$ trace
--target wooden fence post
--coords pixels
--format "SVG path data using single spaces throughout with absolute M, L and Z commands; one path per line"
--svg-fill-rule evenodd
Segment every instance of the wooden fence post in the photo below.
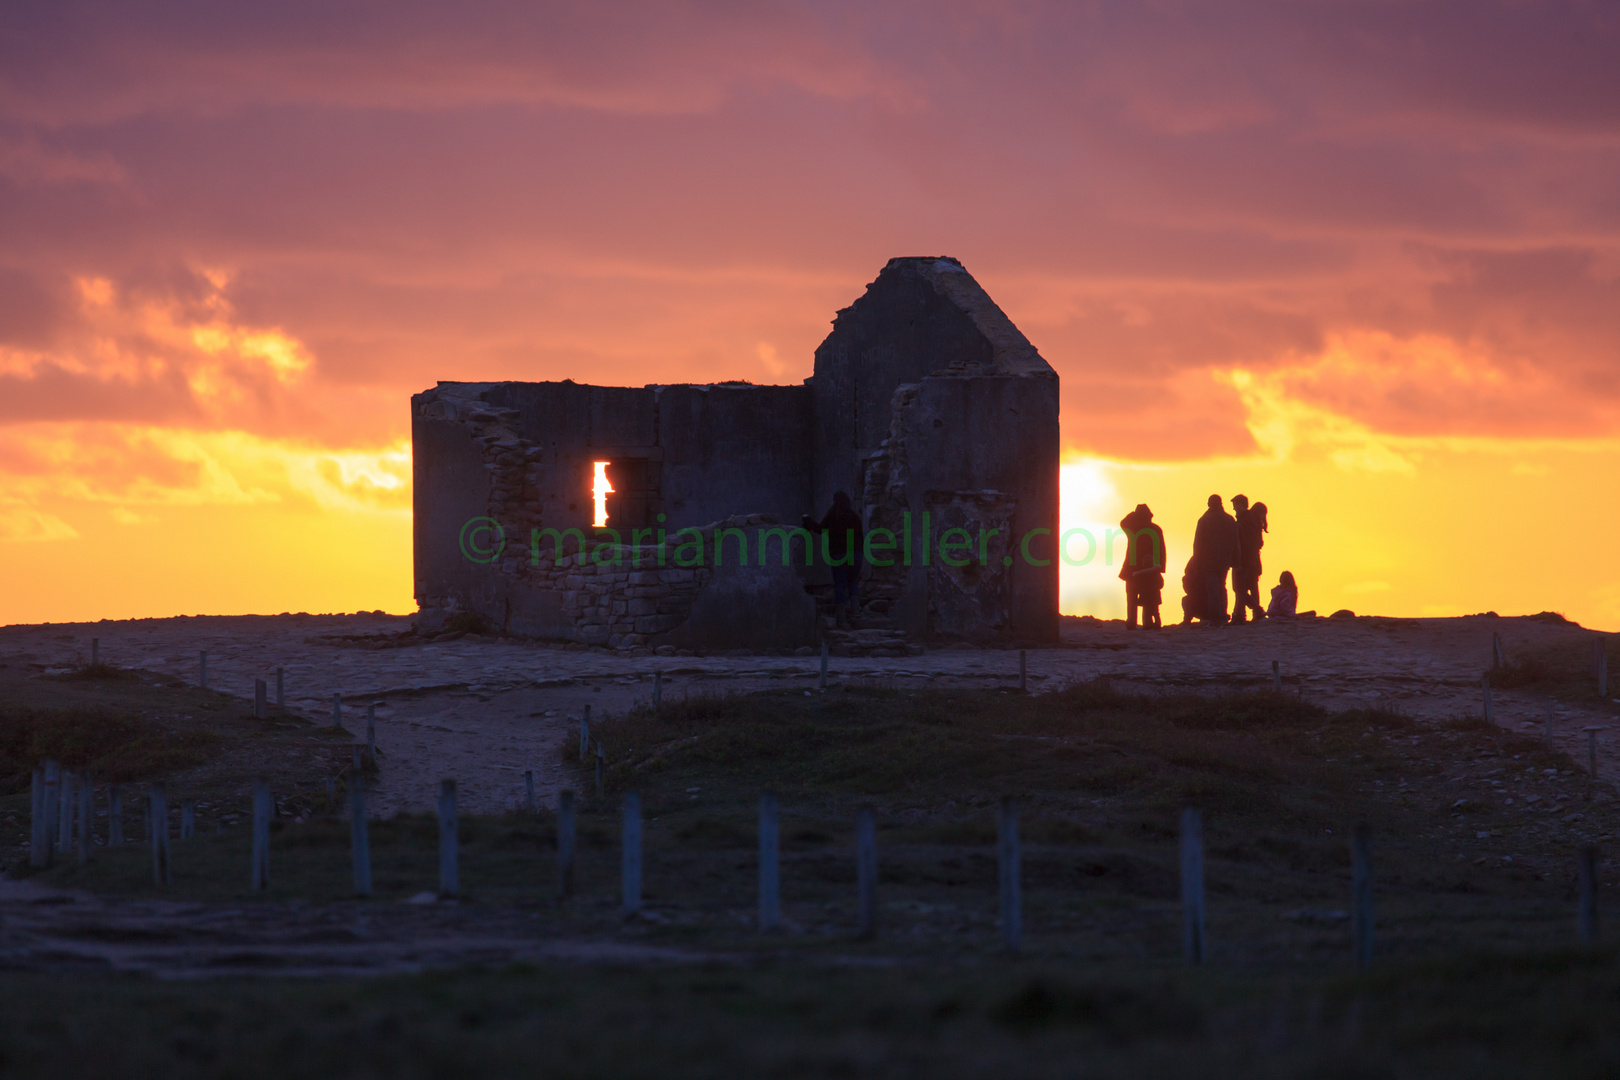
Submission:
M 30 866 L 34 868 L 42 868 L 47 865 L 48 842 L 46 838 L 45 789 L 44 768 L 37 764 L 32 771 L 31 792 L 30 843 Z
M 122 846 L 124 842 L 122 812 L 123 814 L 121 786 L 112 783 L 108 790 L 108 847 L 113 848 Z
M 65 858 L 70 855 L 72 849 L 73 827 L 76 806 L 77 784 L 77 774 L 63 769 L 60 774 L 59 791 L 59 807 L 57 821 L 58 828 L 57 847 Z
M 640 912 L 642 904 L 642 825 L 639 795 L 629 791 L 623 798 L 621 848 L 622 914 L 626 917 L 632 917 Z
M 1021 946 L 1021 914 L 1021 852 L 1016 801 L 1010 797 L 1003 797 L 1000 802 L 998 820 L 998 855 L 1000 919 L 1004 947 L 1010 952 L 1017 952 Z
M 557 888 L 559 897 L 565 898 L 571 895 L 573 891 L 576 831 L 575 822 L 575 797 L 572 791 L 566 790 L 559 793 L 557 817 Z
M 1584 728 L 1588 736 L 1589 778 L 1589 783 L 1595 785 L 1598 779 L 1596 734 L 1603 728 L 1599 725 L 1589 725 Z
M 1595 845 L 1584 845 L 1579 854 L 1579 888 L 1578 933 L 1581 944 L 1587 946 L 1596 946 L 1599 939 L 1599 930 L 1597 900 L 1599 852 Z
M 252 793 L 252 818 L 251 889 L 257 893 L 268 890 L 269 868 L 269 844 L 271 819 L 274 812 L 274 804 L 268 783 L 262 779 L 254 782 Z
M 53 860 L 56 845 L 58 821 L 60 814 L 60 797 L 61 771 L 59 763 L 53 759 L 45 759 L 43 766 L 44 783 L 43 790 L 43 814 L 44 852 L 45 865 L 50 865 Z
M 159 887 L 169 885 L 171 876 L 170 865 L 168 819 L 166 794 L 162 784 L 151 784 L 148 794 L 148 826 L 153 862 L 154 881 Z
M 349 787 L 351 827 L 351 853 L 353 868 L 353 882 L 355 894 L 362 897 L 371 896 L 372 882 L 368 827 L 365 802 L 364 777 L 362 772 L 354 772 L 350 774 Z
M 868 938 L 875 936 L 877 927 L 876 887 L 877 883 L 877 859 L 874 811 L 870 808 L 863 808 L 858 811 L 856 822 L 856 848 L 859 937 Z
M 1499 632 L 1493 632 L 1492 639 L 1492 670 L 1499 669 L 1507 666 L 1504 646 Z
M 1280 693 L 1283 689 L 1283 681 L 1280 672 L 1280 662 L 1276 660 L 1271 661 L 1273 689 Z
M 1183 909 L 1184 952 L 1188 964 L 1201 965 L 1206 960 L 1207 944 L 1205 928 L 1204 875 L 1200 812 L 1188 806 L 1182 813 L 1181 828 L 1181 878 Z
M 1363 821 L 1353 825 L 1351 842 L 1352 854 L 1352 936 L 1356 969 L 1363 972 L 1370 967 L 1373 953 L 1374 923 L 1370 850 L 1370 826 Z
M 87 864 L 90 860 L 93 838 L 94 804 L 94 783 L 92 775 L 86 772 L 81 778 L 78 796 L 77 858 L 80 865 Z
M 759 836 L 758 892 L 759 922 L 761 931 L 769 931 L 778 926 L 780 919 L 779 834 L 778 823 L 778 802 L 775 793 L 766 793 L 761 796 L 759 804 Z
M 439 825 L 439 872 L 440 879 L 439 892 L 440 898 L 451 899 L 459 895 L 458 825 L 456 809 L 456 782 L 452 779 L 444 779 L 441 783 L 437 806 Z
M 266 719 L 268 714 L 267 691 L 267 685 L 265 680 L 256 678 L 254 682 L 254 718 L 261 720 Z

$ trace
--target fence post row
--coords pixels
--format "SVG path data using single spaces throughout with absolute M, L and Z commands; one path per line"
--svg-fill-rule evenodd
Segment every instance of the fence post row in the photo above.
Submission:
M 636 793 L 625 793 L 623 800 L 621 850 L 622 914 L 626 917 L 636 916 L 640 911 L 642 904 L 642 828 L 640 799 Z
M 170 864 L 168 818 L 166 794 L 162 784 L 151 784 L 148 794 L 148 828 L 152 854 L 154 881 L 159 887 L 170 884 Z
M 252 798 L 252 824 L 251 887 L 253 891 L 261 892 L 268 890 L 269 876 L 269 840 L 270 824 L 274 811 L 273 799 L 267 782 L 260 780 L 254 783 Z
M 1370 967 L 1373 953 L 1374 924 L 1370 848 L 1370 826 L 1363 821 L 1353 825 L 1351 843 L 1352 853 L 1352 937 L 1355 962 L 1358 971 L 1365 971 Z
M 874 937 L 877 929 L 877 913 L 876 898 L 877 860 L 874 811 L 870 808 L 862 808 L 858 813 L 856 823 L 856 849 L 859 935 L 864 938 Z
M 759 804 L 759 832 L 758 897 L 760 930 L 765 931 L 773 930 L 780 922 L 778 801 L 774 793 L 766 793 L 761 796 Z
M 1016 800 L 1004 796 L 1000 802 L 998 820 L 998 863 L 1000 919 L 1004 946 L 1010 952 L 1015 952 L 1021 947 L 1021 854 Z
M 1188 807 L 1182 812 L 1181 831 L 1181 878 L 1183 909 L 1184 950 L 1187 963 L 1194 965 L 1202 964 L 1206 957 L 1207 944 L 1205 930 L 1203 858 L 1200 815 L 1198 810 Z
M 78 795 L 78 845 L 77 856 L 79 864 L 83 865 L 89 863 L 93 844 L 94 796 L 94 783 L 92 775 L 86 772 L 81 779 Z
M 48 844 L 46 838 L 46 816 L 44 809 L 46 793 L 43 767 L 37 764 L 32 772 L 31 785 L 30 850 L 30 866 L 34 868 L 43 868 L 48 862 Z
M 366 815 L 363 772 L 357 771 L 351 774 L 349 786 L 351 826 L 351 852 L 353 867 L 353 882 L 355 894 L 362 897 L 370 896 L 372 891 L 372 880 L 369 847 L 368 825 Z
M 1599 933 L 1597 901 L 1599 850 L 1595 845 L 1584 845 L 1579 854 L 1578 874 L 1579 878 L 1578 931 L 1579 942 L 1587 946 L 1595 946 L 1599 939 Z
M 559 897 L 565 898 L 572 894 L 573 888 L 576 831 L 575 824 L 575 801 L 574 792 L 566 790 L 559 793 L 557 817 L 557 887 Z
M 439 874 L 440 878 L 439 891 L 441 898 L 451 899 L 459 896 L 459 841 L 456 805 L 456 782 L 452 779 L 446 779 L 441 782 L 437 805 L 439 824 Z
M 43 789 L 42 796 L 44 816 L 43 829 L 44 864 L 49 865 L 54 857 L 58 821 L 60 816 L 60 795 L 61 771 L 59 763 L 53 759 L 45 759 L 43 771 Z

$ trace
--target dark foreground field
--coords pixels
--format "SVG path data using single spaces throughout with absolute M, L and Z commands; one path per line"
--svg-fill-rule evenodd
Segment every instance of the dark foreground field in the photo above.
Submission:
M 1620 1071 L 1620 970 L 1611 951 L 1575 946 L 1574 853 L 1615 833 L 1613 793 L 1565 757 L 1467 718 L 1439 727 L 1383 712 L 1324 712 L 1289 689 L 1212 697 L 1126 695 L 1099 682 L 1036 698 L 996 691 L 898 692 L 883 685 L 680 701 L 598 725 L 608 764 L 601 798 L 583 769 L 575 787 L 586 796 L 576 896 L 555 896 L 551 813 L 463 821 L 462 903 L 431 906 L 433 931 L 572 950 L 575 959 L 366 978 L 276 979 L 277 950 L 245 943 L 219 969 L 265 971 L 254 979 L 132 977 L 78 959 L 54 964 L 11 916 L 0 986 L 0 1069 L 12 1075 L 711 1076 L 1588 1076 Z M 196 906 L 162 909 L 167 935 L 194 910 L 199 923 L 231 911 L 294 923 L 316 908 L 344 941 L 398 946 L 426 930 L 416 899 L 436 886 L 436 823 L 406 818 L 372 825 L 377 895 L 349 900 L 348 825 L 305 797 L 274 830 L 270 895 L 249 895 L 241 793 L 215 789 L 201 836 L 175 845 L 173 885 L 157 891 L 139 844 L 35 875 L 38 883 L 120 897 L 133 911 L 160 897 Z M 1190 804 L 1205 814 L 1211 962 L 1193 971 L 1181 962 L 1176 818 Z M 1018 799 L 1024 840 L 1025 942 L 1020 956 L 1005 955 L 997 926 L 994 806 L 1007 794 Z M 765 936 L 753 930 L 756 798 L 766 789 L 782 800 L 784 928 Z M 1357 820 L 1372 825 L 1378 930 L 1374 970 L 1358 976 L 1350 965 L 1348 832 Z M 628 790 L 641 795 L 646 820 L 646 914 L 627 923 L 616 911 L 618 802 Z M 855 940 L 852 819 L 868 804 L 880 819 L 880 934 Z M 25 824 L 27 789 L 14 788 L 3 809 Z M 28 767 L 31 744 L 10 746 L 13 767 Z M 95 755 L 93 727 L 75 744 Z

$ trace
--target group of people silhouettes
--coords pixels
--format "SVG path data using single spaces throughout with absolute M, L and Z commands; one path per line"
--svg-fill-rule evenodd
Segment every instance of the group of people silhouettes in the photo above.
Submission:
M 1211 627 L 1270 617 L 1292 617 L 1297 613 L 1298 591 L 1292 573 L 1284 571 L 1270 594 L 1269 603 L 1263 607 L 1260 599 L 1261 553 L 1268 528 L 1268 507 L 1241 494 L 1232 497 L 1233 514 L 1226 513 L 1221 496 L 1212 494 L 1195 532 L 1193 551 L 1183 574 L 1183 625 L 1196 621 Z M 1119 522 L 1129 545 L 1119 576 L 1126 586 L 1127 626 L 1137 627 L 1139 611 L 1144 628 L 1161 627 L 1160 610 L 1167 558 L 1163 534 L 1147 504 L 1139 504 Z M 1234 603 L 1229 617 L 1227 578 L 1230 571 Z

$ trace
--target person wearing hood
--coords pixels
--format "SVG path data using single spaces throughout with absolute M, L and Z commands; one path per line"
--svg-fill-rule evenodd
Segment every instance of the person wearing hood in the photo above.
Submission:
M 1233 624 L 1241 624 L 1247 621 L 1247 614 L 1252 609 L 1255 621 L 1267 617 L 1259 596 L 1259 582 L 1262 570 L 1260 552 L 1264 544 L 1264 534 L 1268 531 L 1266 504 L 1257 502 L 1251 507 L 1246 496 L 1239 494 L 1232 499 L 1239 540 L 1239 558 L 1233 574 L 1234 608 L 1232 618 Z
M 1127 628 L 1135 629 L 1139 607 L 1141 610 L 1143 628 L 1158 629 L 1161 625 L 1159 610 L 1167 560 L 1162 528 L 1154 523 L 1152 512 L 1146 504 L 1139 504 L 1119 522 L 1127 543 L 1126 555 L 1118 577 L 1125 583 L 1127 606 Z
M 1218 626 L 1227 623 L 1228 597 L 1226 583 L 1228 572 L 1238 565 L 1240 551 L 1237 524 L 1234 518 L 1225 511 L 1221 497 L 1213 493 L 1207 500 L 1208 509 L 1198 522 L 1195 533 L 1193 558 L 1196 562 L 1203 580 L 1205 625 Z
M 1298 603 L 1298 588 L 1294 577 L 1290 571 L 1282 571 L 1278 585 L 1270 590 L 1270 601 L 1267 613 L 1270 618 L 1292 618 L 1296 616 Z

